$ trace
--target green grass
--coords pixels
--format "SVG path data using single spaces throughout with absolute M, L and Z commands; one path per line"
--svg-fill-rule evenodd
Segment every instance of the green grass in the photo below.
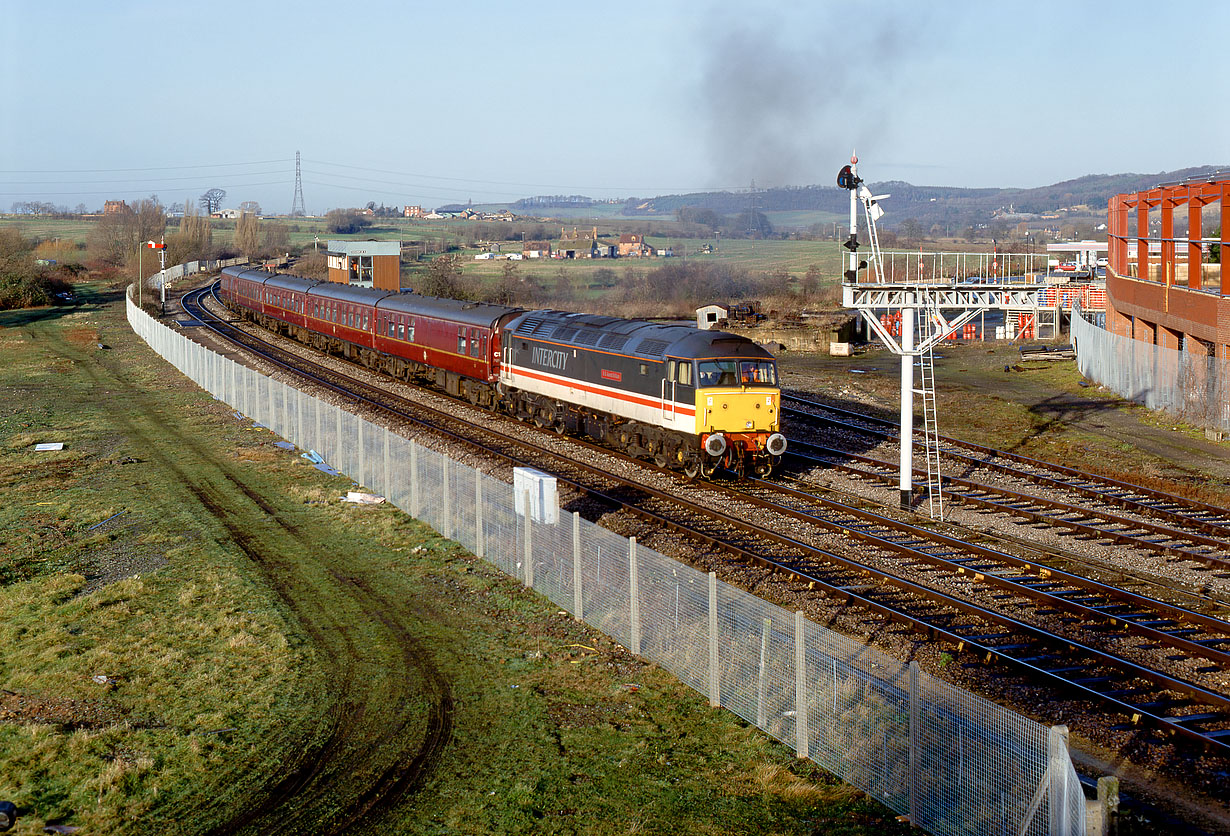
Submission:
M 643 664 L 536 595 L 389 506 L 359 509 L 336 501 L 351 482 L 321 474 L 169 369 L 128 331 L 117 294 L 83 286 L 79 308 L 0 313 L 0 383 L 8 394 L 0 422 L 0 641 L 0 797 L 14 800 L 24 812 L 15 834 L 36 834 L 47 821 L 83 826 L 90 833 L 206 832 L 261 797 L 261 790 L 312 757 L 324 764 L 298 805 L 274 810 L 279 820 L 327 824 L 379 774 L 413 759 L 432 698 L 422 670 L 406 660 L 411 646 L 449 682 L 455 705 L 452 739 L 425 785 L 363 828 L 363 832 L 448 833 L 905 833 L 893 815 L 700 698 L 655 666 Z M 94 576 L 119 561 L 129 577 L 104 583 Z M 33 442 L 64 440 L 61 452 L 33 453 Z

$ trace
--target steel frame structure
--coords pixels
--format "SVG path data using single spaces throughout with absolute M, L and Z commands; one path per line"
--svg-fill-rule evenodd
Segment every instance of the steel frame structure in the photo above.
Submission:
M 1145 191 L 1115 195 L 1108 201 L 1108 217 L 1109 265 L 1117 275 L 1129 276 L 1129 242 L 1136 241 L 1137 277 L 1150 281 L 1150 241 L 1161 241 L 1161 251 L 1158 264 L 1161 283 L 1172 286 L 1175 282 L 1175 267 L 1184 253 L 1188 271 L 1187 288 L 1202 290 L 1202 258 L 1205 246 L 1219 242 L 1223 254 L 1230 241 L 1230 179 L 1211 180 L 1161 185 Z M 1220 203 L 1220 238 L 1203 237 L 1203 207 L 1213 203 Z M 1183 204 L 1187 206 L 1188 232 L 1186 237 L 1175 237 L 1175 213 Z M 1159 207 L 1161 215 L 1160 236 L 1150 236 L 1149 212 Z M 1220 296 L 1230 295 L 1230 274 L 1223 270 L 1220 276 Z M 1136 233 L 1131 235 L 1129 219 L 1132 209 L 1136 211 Z

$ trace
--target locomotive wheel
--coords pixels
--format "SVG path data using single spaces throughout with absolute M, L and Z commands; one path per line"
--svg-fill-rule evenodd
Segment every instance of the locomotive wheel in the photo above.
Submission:
M 547 419 L 542 416 L 541 413 L 535 412 L 533 420 L 535 426 L 541 429 L 545 428 L 548 424 Z
M 700 467 L 702 477 L 708 479 L 712 477 L 719 467 L 720 462 L 716 460 L 707 460 L 701 462 Z
M 669 466 L 669 459 L 661 453 L 657 453 L 653 459 L 655 464 L 658 468 L 666 470 Z
M 696 459 L 690 459 L 685 462 L 683 469 L 684 475 L 689 479 L 694 479 L 701 474 L 703 468 L 701 462 Z
M 754 471 L 757 477 L 765 477 L 770 473 L 771 465 L 768 461 L 762 461 L 756 463 L 754 467 Z
M 561 418 L 555 422 L 554 429 L 556 434 L 562 436 L 566 434 L 567 429 L 563 419 Z

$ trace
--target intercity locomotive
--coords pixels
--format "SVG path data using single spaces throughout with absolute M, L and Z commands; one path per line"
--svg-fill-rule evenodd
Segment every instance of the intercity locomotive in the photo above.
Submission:
M 566 433 L 588 436 L 621 451 L 694 476 L 711 476 L 720 466 L 737 473 L 767 474 L 785 450 L 775 361 L 770 353 L 744 337 L 682 325 L 549 310 L 532 310 L 364 288 L 230 266 L 223 271 L 220 296 L 229 307 L 255 322 L 314 347 L 406 381 L 426 383 L 472 403 Z

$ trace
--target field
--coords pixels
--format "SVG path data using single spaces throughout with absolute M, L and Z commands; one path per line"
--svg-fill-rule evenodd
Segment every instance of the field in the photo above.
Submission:
M 16 802 L 23 816 L 13 834 L 37 834 L 46 823 L 79 826 L 89 833 L 230 833 L 246 822 L 252 832 L 328 832 L 382 780 L 414 789 L 390 804 L 376 803 L 358 833 L 648 833 L 905 834 L 893 815 L 679 685 L 392 507 L 359 508 L 337 501 L 351 482 L 322 474 L 173 372 L 128 331 L 118 291 L 82 286 L 79 306 L 0 314 L 0 381 L 9 395 L 0 411 L 0 482 L 9 501 L 0 506 L 0 796 Z M 419 783 L 410 773 L 443 705 L 449 731 Z M 34 452 L 34 443 L 64 441 L 62 452 Z M 277 789 L 289 777 L 302 782 L 299 794 Z

